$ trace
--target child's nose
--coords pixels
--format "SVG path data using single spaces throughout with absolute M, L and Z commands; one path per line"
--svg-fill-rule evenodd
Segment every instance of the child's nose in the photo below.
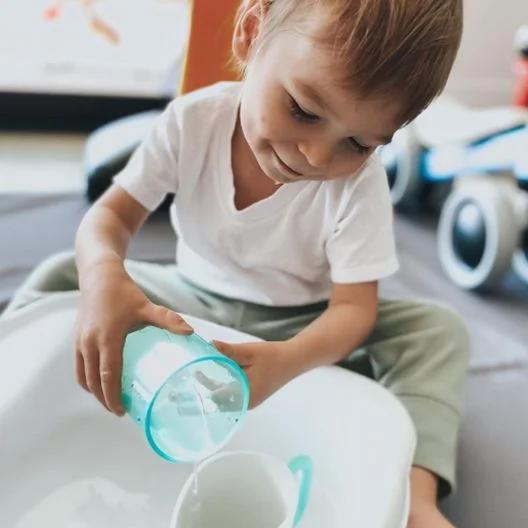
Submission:
M 316 141 L 312 142 L 303 142 L 298 144 L 298 150 L 303 154 L 310 165 L 319 168 L 326 168 L 330 163 L 334 154 L 334 146 L 329 142 Z

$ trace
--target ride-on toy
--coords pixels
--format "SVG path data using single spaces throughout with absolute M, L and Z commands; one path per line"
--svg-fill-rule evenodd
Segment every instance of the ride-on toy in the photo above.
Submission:
M 485 288 L 499 279 L 511 265 L 522 280 L 528 283 L 528 115 L 526 109 L 511 107 L 477 110 L 468 108 L 447 97 L 441 97 L 415 120 L 396 134 L 393 141 L 381 150 L 381 155 L 388 174 L 394 205 L 401 209 L 417 208 L 424 197 L 424 190 L 439 184 L 450 184 L 451 191 L 441 208 L 438 230 L 438 251 L 443 268 L 452 281 L 464 289 L 475 290 Z

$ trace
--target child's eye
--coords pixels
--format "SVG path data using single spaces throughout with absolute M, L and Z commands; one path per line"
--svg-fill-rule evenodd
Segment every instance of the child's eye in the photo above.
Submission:
M 290 103 L 289 105 L 290 113 L 297 119 L 301 121 L 308 122 L 313 122 L 318 121 L 319 117 L 315 115 L 304 111 L 299 105 L 293 98 L 294 97 L 289 96 Z
M 317 121 L 320 119 L 319 116 L 304 111 L 291 95 L 288 94 L 289 98 L 289 103 L 290 113 L 298 120 L 312 123 Z M 360 144 L 355 138 L 351 137 L 347 139 L 348 143 L 352 148 L 353 150 L 361 155 L 366 155 L 371 151 L 371 147 Z
M 361 155 L 365 155 L 370 151 L 371 147 L 363 145 L 356 140 L 355 138 L 351 137 L 349 137 L 347 141 L 354 151 L 360 154 Z

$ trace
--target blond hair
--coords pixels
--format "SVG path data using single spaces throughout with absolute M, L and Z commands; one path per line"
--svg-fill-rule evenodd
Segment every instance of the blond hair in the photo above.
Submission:
M 335 81 L 345 88 L 352 88 L 362 97 L 369 98 L 375 96 L 397 99 L 401 105 L 400 121 L 405 124 L 415 118 L 445 87 L 460 44 L 463 24 L 462 0 L 267 0 L 263 3 L 268 7 L 259 40 L 254 47 L 259 48 L 279 29 L 293 21 L 300 28 L 307 15 L 322 16 L 323 26 L 318 39 L 332 50 L 343 66 Z M 247 9 L 255 1 L 244 0 L 237 11 L 236 23 L 240 21 Z M 242 76 L 245 72 L 246 63 L 233 62 Z

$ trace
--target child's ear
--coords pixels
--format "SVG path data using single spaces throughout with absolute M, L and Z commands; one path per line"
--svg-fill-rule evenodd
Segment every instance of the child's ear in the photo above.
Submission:
M 235 57 L 241 61 L 246 62 L 249 57 L 250 50 L 260 34 L 265 16 L 269 8 L 270 0 L 245 0 L 245 5 L 236 25 L 234 31 L 232 43 L 232 50 Z

